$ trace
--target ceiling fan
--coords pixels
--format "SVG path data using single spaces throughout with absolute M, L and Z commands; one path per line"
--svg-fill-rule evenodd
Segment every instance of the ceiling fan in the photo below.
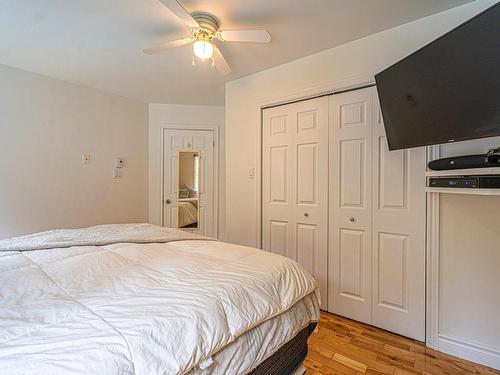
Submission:
M 211 14 L 203 12 L 198 12 L 190 13 L 176 0 L 160 0 L 163 4 L 186 24 L 190 29 L 192 37 L 180 39 L 168 42 L 156 47 L 144 49 L 143 52 L 147 54 L 154 54 L 165 50 L 190 44 L 193 44 L 193 66 L 195 63 L 194 55 L 203 60 L 212 59 L 212 64 L 221 74 L 225 75 L 229 74 L 231 70 L 227 62 L 214 41 L 217 40 L 224 42 L 229 41 L 266 43 L 270 42 L 271 38 L 270 34 L 265 30 L 219 30 L 220 25 L 218 19 Z

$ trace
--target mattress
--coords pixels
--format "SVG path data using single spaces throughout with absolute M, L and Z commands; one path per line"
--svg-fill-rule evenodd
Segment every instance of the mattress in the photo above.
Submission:
M 317 284 L 310 274 L 293 260 L 252 248 L 219 242 L 187 233 L 143 224 L 132 226 L 118 226 L 93 228 L 79 232 L 60 232 L 37 235 L 11 241 L 0 241 L 0 373 L 7 374 L 164 374 L 244 373 L 250 371 L 275 352 L 308 324 L 319 319 L 319 296 Z
M 268 359 L 273 359 L 269 362 L 280 364 L 274 356 L 282 347 L 293 339 L 302 331 L 309 326 L 310 323 L 316 319 L 316 312 L 317 306 L 313 295 L 308 295 L 298 302 L 287 311 L 273 318 L 268 320 L 241 336 L 225 348 L 221 350 L 212 357 L 212 363 L 208 368 L 204 369 L 196 368 L 188 374 L 193 375 L 246 374 L 248 373 L 257 374 L 265 374 L 266 372 L 255 370 Z M 287 356 L 283 360 L 288 363 L 291 357 Z

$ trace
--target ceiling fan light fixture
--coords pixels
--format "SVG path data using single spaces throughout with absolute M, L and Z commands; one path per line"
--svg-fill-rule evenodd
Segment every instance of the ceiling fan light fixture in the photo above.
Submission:
M 211 58 L 213 56 L 214 48 L 211 42 L 206 40 L 197 40 L 193 45 L 193 50 L 195 55 L 199 58 L 204 60 L 207 59 Z
M 227 75 L 231 73 L 231 69 L 217 45 L 211 42 L 216 39 L 222 42 L 242 42 L 269 43 L 271 39 L 269 32 L 265 30 L 250 29 L 242 30 L 221 30 L 219 20 L 212 14 L 205 12 L 196 12 L 190 13 L 181 5 L 180 0 L 160 0 L 167 8 L 189 27 L 192 37 L 175 40 L 168 42 L 156 47 L 144 49 L 143 52 L 150 55 L 173 48 L 193 44 L 192 55 L 192 64 L 196 66 L 196 58 L 203 60 L 211 60 L 212 66 L 217 68 L 218 72 L 223 75 Z

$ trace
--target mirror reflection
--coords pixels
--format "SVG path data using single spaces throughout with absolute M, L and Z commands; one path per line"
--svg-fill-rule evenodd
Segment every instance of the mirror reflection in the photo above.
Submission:
M 198 151 L 179 151 L 178 158 L 178 191 L 179 193 L 177 205 L 178 221 L 177 219 L 178 228 L 186 228 L 199 229 L 199 197 L 200 175 L 200 156 Z

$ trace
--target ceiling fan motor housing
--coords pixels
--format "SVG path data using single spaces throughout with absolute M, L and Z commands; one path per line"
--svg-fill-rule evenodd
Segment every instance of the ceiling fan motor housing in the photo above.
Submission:
M 200 39 L 210 40 L 214 37 L 217 32 L 219 28 L 220 24 L 217 18 L 211 14 L 203 12 L 195 12 L 191 14 L 193 18 L 197 21 L 200 27 L 193 30 L 194 36 Z

